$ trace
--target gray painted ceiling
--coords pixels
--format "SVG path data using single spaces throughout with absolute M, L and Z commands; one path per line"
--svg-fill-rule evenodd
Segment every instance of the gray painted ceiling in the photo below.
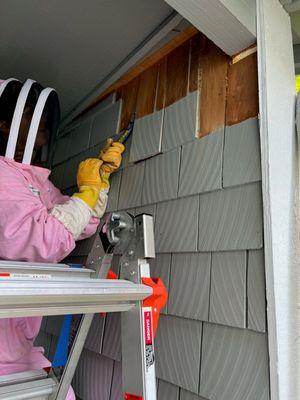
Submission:
M 22 79 L 29 77 L 37 80 L 45 85 L 54 87 L 59 93 L 62 105 L 63 114 L 66 115 L 104 78 L 159 25 L 174 11 L 162 0 L 12 0 L 0 0 L 1 23 L 0 28 L 0 78 L 16 77 Z

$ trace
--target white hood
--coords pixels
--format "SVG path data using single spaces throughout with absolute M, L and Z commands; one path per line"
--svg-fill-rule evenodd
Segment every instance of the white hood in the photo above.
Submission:
M 51 122 L 50 142 L 54 140 L 56 132 L 57 131 L 60 117 L 60 112 L 58 96 L 55 90 L 51 88 L 41 88 L 34 110 L 29 129 L 24 153 L 22 163 L 27 164 L 31 163 L 35 141 L 43 112 L 50 101 L 54 101 L 55 103 L 53 118 Z M 20 91 L 16 102 L 15 109 L 13 114 L 5 156 L 8 158 L 14 159 L 19 132 L 23 114 L 30 91 L 34 85 L 39 85 L 33 80 L 27 78 Z M 4 92 L 6 87 L 12 82 L 19 82 L 17 79 L 12 78 L 5 80 L 0 80 L 0 97 Z

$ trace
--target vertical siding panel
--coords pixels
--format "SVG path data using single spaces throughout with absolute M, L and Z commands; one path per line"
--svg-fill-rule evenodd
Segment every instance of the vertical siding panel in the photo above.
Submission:
M 212 42 L 208 41 L 205 51 L 201 58 L 202 79 L 201 80 L 201 97 L 203 100 L 200 104 L 200 127 L 199 136 L 201 137 L 206 135 L 219 128 L 224 127 L 225 123 L 226 94 L 227 76 L 229 59 L 227 55 L 214 45 Z
M 188 83 L 189 57 L 190 45 L 188 41 L 177 48 L 168 55 L 167 60 L 167 84 L 166 93 L 165 106 L 168 106 L 172 104 L 176 101 L 186 96 L 187 93 Z
M 156 110 L 161 110 L 165 105 L 166 90 L 167 80 L 167 57 L 165 57 L 159 62 L 158 67 L 158 83 L 156 97 Z
M 120 128 L 121 130 L 126 128 L 133 114 L 136 110 L 136 106 L 139 86 L 140 80 L 140 76 L 138 76 L 126 85 L 122 90 L 122 106 L 121 119 Z
M 206 41 L 206 40 L 205 36 L 201 33 L 199 32 L 196 36 L 191 39 L 190 44 L 191 48 L 190 52 L 190 60 L 189 83 L 189 91 L 191 92 L 199 89 L 200 84 L 201 74 L 200 61 L 200 57 L 202 50 L 203 52 L 203 47 Z
M 144 71 L 140 76 L 140 81 L 137 98 L 136 113 L 136 118 L 140 118 L 147 115 L 152 113 L 154 110 L 157 84 L 158 68 L 157 64 Z
M 258 115 L 259 108 L 258 105 L 258 83 L 257 60 L 257 54 L 255 53 L 234 64 L 230 64 L 228 75 L 228 90 L 227 97 L 226 120 L 226 125 L 233 125 L 246 119 L 254 117 Z
M 179 387 L 171 384 L 167 382 L 160 380 L 159 383 L 158 387 L 158 391 L 157 400 L 178 400 L 179 398 Z

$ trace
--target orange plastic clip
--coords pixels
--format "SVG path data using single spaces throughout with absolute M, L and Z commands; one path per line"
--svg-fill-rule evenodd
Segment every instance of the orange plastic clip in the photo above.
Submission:
M 166 305 L 168 296 L 167 290 L 164 284 L 160 278 L 153 278 L 143 277 L 141 282 L 145 285 L 150 286 L 153 290 L 153 294 L 145 299 L 143 302 L 143 307 L 152 307 L 153 325 L 153 332 L 155 336 L 158 325 L 160 313 L 162 308 Z

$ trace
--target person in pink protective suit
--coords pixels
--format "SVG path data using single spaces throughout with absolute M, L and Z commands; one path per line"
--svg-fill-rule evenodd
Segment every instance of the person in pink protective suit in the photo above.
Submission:
M 64 195 L 49 181 L 50 170 L 31 164 L 31 159 L 37 155 L 41 147 L 47 144 L 55 134 L 59 124 L 59 105 L 56 92 L 50 88 L 44 89 L 34 81 L 28 80 L 23 84 L 16 80 L 0 81 L 0 231 L 0 259 L 9 260 L 58 263 L 74 249 L 76 240 L 81 240 L 94 234 L 105 211 L 109 186 L 108 182 L 109 174 L 119 167 L 124 146 L 116 143 L 101 155 L 102 159 L 87 159 L 80 164 L 77 177 L 79 192 L 70 197 Z M 50 367 L 51 363 L 45 358 L 43 347 L 34 347 L 34 342 L 39 332 L 41 324 L 41 317 L 26 317 L 22 318 L 0 319 L 0 376 L 30 370 L 35 370 Z M 66 399 L 71 400 L 76 399 L 71 387 Z

